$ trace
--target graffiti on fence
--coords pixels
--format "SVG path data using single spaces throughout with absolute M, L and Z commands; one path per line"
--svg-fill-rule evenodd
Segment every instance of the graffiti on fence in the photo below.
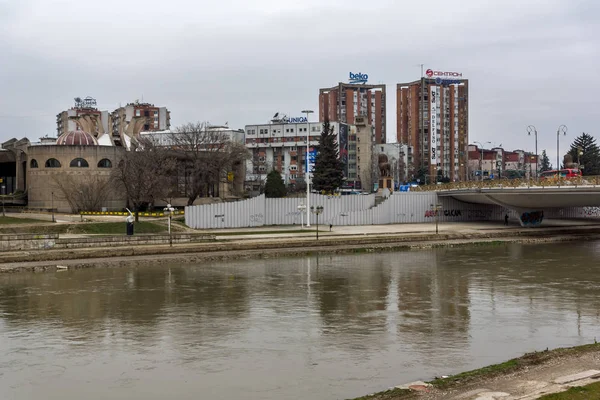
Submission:
M 587 217 L 600 217 L 600 207 L 583 207 L 580 212 L 581 212 L 582 216 Z
M 530 212 L 525 212 L 521 214 L 520 219 L 523 225 L 526 226 L 532 226 L 541 224 L 542 221 L 544 217 L 544 212 L 542 211 L 534 211 Z
M 253 223 L 262 223 L 264 219 L 264 217 L 262 213 L 258 213 L 260 214 L 254 214 L 250 215 L 250 222 Z
M 440 214 L 439 212 L 440 217 L 442 215 L 446 217 L 461 217 L 462 215 L 462 211 L 460 210 L 450 209 L 452 210 L 443 210 Z M 437 210 L 428 210 L 426 211 L 425 212 L 425 218 L 429 218 L 434 217 L 439 214 Z

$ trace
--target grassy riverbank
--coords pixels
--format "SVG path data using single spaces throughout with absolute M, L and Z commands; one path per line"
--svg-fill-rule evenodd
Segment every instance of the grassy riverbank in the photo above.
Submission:
M 600 353 L 600 344 L 595 343 L 587 345 L 528 353 L 520 357 L 501 363 L 488 366 L 478 369 L 461 373 L 445 378 L 439 378 L 428 382 L 431 386 L 429 393 L 446 393 L 464 386 L 472 386 L 476 384 L 484 387 L 487 382 L 500 379 L 521 372 L 525 372 L 534 367 L 552 363 L 560 363 L 562 359 L 568 359 L 591 353 Z M 595 383 L 591 385 L 571 389 L 567 392 L 548 395 L 540 398 L 546 400 L 589 399 L 600 399 L 600 383 Z M 403 389 L 392 389 L 354 399 L 356 400 L 409 400 L 419 398 L 419 392 Z
M 4 217 L 7 219 L 4 223 L 0 216 L 0 234 L 90 234 L 113 235 L 126 235 L 126 226 L 125 222 L 97 222 L 75 223 L 54 223 L 46 221 L 18 218 Z M 135 234 L 151 234 L 167 232 L 167 225 L 155 222 L 147 221 L 141 221 L 135 224 Z M 182 230 L 178 226 L 173 226 L 173 231 Z
M 26 224 L 37 224 L 41 223 L 46 222 L 41 220 L 28 218 L 20 218 L 5 216 L 0 216 L 0 225 Z
M 539 400 L 579 400 L 600 399 L 600 382 L 580 387 L 574 387 L 564 392 L 560 393 L 551 394 L 540 397 Z

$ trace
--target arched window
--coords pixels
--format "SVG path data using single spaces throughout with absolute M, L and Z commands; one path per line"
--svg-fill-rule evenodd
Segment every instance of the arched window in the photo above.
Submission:
M 87 161 L 85 159 L 81 158 L 76 158 L 72 160 L 70 164 L 70 167 L 81 168 L 85 168 L 89 167 L 89 165 Z
M 112 162 L 108 159 L 101 159 L 98 163 L 98 168 L 112 168 Z
M 37 160 L 33 159 L 30 162 L 30 168 L 38 168 L 38 165 Z
M 48 168 L 60 168 L 61 166 L 60 162 L 57 159 L 53 158 L 49 158 L 45 163 L 45 167 Z

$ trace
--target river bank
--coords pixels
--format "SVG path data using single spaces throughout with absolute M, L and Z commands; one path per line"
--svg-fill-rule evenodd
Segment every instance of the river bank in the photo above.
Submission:
M 204 231 L 203 234 L 211 235 L 215 239 L 201 242 L 151 245 L 127 245 L 111 247 L 81 247 L 64 249 L 18 250 L 0 253 L 0 272 L 39 271 L 53 271 L 59 269 L 119 266 L 140 266 L 152 264 L 181 263 L 193 263 L 236 259 L 293 257 L 321 254 L 336 254 L 370 252 L 405 251 L 431 248 L 508 243 L 533 243 L 575 241 L 600 239 L 600 225 L 589 224 L 569 225 L 562 224 L 535 229 L 516 227 L 504 227 L 493 224 L 460 224 L 448 225 L 438 234 L 431 232 L 431 226 L 392 225 L 356 227 L 336 227 L 335 232 L 320 232 L 319 241 L 312 235 L 317 232 L 305 231 L 298 232 L 297 227 L 273 228 L 269 230 L 249 229 L 230 231 Z M 81 246 L 83 235 L 72 235 L 61 239 L 67 242 L 71 240 Z
M 414 399 L 429 400 L 452 399 L 473 400 L 492 400 L 496 399 L 517 400 L 532 400 L 542 398 L 550 394 L 564 392 L 573 387 L 581 387 L 598 382 L 600 375 L 600 344 L 593 344 L 528 353 L 520 357 L 501 363 L 443 378 L 437 378 L 427 382 L 415 382 L 403 385 L 381 392 L 357 398 L 354 400 L 410 400 Z

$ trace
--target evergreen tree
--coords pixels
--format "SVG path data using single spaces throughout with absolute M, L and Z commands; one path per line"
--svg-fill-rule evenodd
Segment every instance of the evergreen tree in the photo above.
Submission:
M 568 153 L 572 158 L 573 162 L 583 167 L 582 171 L 583 175 L 600 175 L 600 150 L 594 137 L 585 133 L 583 133 L 575 139 Z
M 343 164 L 339 157 L 339 152 L 335 135 L 332 127 L 330 127 L 329 121 L 325 121 L 319 142 L 315 163 L 312 182 L 314 189 L 318 191 L 324 191 L 331 194 L 343 184 Z
M 277 170 L 273 169 L 267 176 L 265 187 L 265 196 L 268 198 L 276 198 L 285 197 L 287 193 L 286 187 L 280 174 Z
M 549 156 L 548 158 L 545 148 L 542 152 L 541 156 L 541 160 L 539 170 L 540 173 L 545 171 L 549 171 L 552 170 L 552 164 L 550 163 Z

